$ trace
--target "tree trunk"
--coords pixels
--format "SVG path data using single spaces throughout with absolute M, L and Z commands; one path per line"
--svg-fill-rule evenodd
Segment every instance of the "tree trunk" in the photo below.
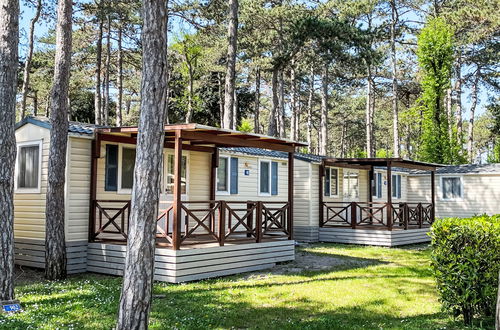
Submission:
M 473 154 L 474 130 L 474 118 L 478 100 L 478 86 L 479 82 L 480 72 L 479 67 L 476 72 L 475 78 L 472 86 L 471 95 L 472 103 L 471 101 L 470 115 L 468 131 L 468 146 L 467 150 L 470 164 L 471 162 L 472 164 L 475 158 Z
M 222 81 L 221 73 L 219 71 L 218 74 L 218 85 L 219 99 L 220 119 L 220 126 L 224 128 L 224 89 Z
M 16 108 L 17 77 L 19 33 L 19 2 L 15 0 L 0 0 L 0 101 L 0 119 L 0 123 L 0 161 L 0 203 L 2 212 L 0 212 L 0 245 L 2 253 L 0 257 L 0 300 L 14 300 L 14 205 L 13 201 L 14 183 L 14 172 L 16 156 L 16 143 L 15 132 Z
M 109 124 L 110 100 L 110 78 L 111 56 L 111 18 L 108 13 L 107 20 L 107 26 L 106 49 L 105 71 L 104 94 L 104 124 L 107 125 Z
M 277 125 L 277 115 L 279 103 L 278 96 L 278 78 L 279 70 L 276 66 L 272 72 L 272 105 L 271 110 L 269 115 L 269 119 L 268 136 L 278 136 Z
M 229 12 L 228 35 L 227 66 L 226 64 L 225 93 L 224 109 L 223 124 L 223 128 L 232 128 L 234 101 L 235 80 L 236 64 L 237 36 L 238 22 L 238 0 L 229 0 Z
M 142 45 L 143 53 L 149 55 L 143 57 L 142 63 L 141 100 L 141 106 L 134 179 L 130 217 L 130 223 L 122 289 L 119 308 L 117 329 L 147 329 L 151 304 L 154 269 L 156 218 L 157 220 L 160 186 L 160 178 L 164 139 L 164 126 L 166 109 L 167 71 L 167 5 L 165 0 L 144 0 L 142 10 L 143 23 L 142 36 Z
M 186 53 L 185 59 L 188 66 L 188 74 L 189 78 L 188 85 L 188 97 L 187 112 L 185 122 L 189 124 L 192 120 L 193 112 L 193 104 L 192 106 L 193 100 L 193 82 L 194 78 L 193 74 L 193 70 L 187 54 Z
M 456 77 L 455 88 L 455 102 L 456 108 L 455 112 L 457 127 L 458 144 L 462 146 L 463 136 L 462 111 L 462 78 L 461 73 L 462 59 L 462 55 L 460 50 L 455 65 L 455 73 Z
M 279 95 L 278 102 L 278 122 L 279 134 L 280 138 L 284 138 L 285 136 L 285 115 L 284 106 L 285 102 L 284 85 L 284 74 L 283 70 L 280 70 L 278 77 Z
M 256 70 L 255 83 L 256 84 L 255 91 L 255 95 L 254 116 L 254 132 L 257 134 L 261 133 L 260 132 L 260 121 L 259 117 L 260 107 L 260 83 L 261 77 L 260 70 L 259 66 Z
M 290 135 L 290 139 L 294 141 L 298 140 L 297 139 L 298 131 L 297 123 L 298 124 L 297 120 L 298 112 L 297 110 L 296 89 L 295 64 L 296 63 L 292 62 L 290 77 L 291 90 L 290 94 L 291 98 L 290 104 L 291 112 Z
M 321 102 L 321 110 L 320 129 L 320 133 L 319 154 L 326 156 L 328 147 L 328 105 L 328 64 L 325 64 L 323 69 L 322 76 Z
M 21 96 L 21 118 L 24 118 L 26 115 L 26 102 L 28 94 L 29 89 L 29 85 L 30 73 L 34 48 L 34 40 L 35 26 L 40 16 L 42 7 L 42 0 L 37 0 L 37 4 L 35 14 L 30 23 L 29 38 L 28 50 L 25 61 L 23 77 L 23 82 Z
M 68 135 L 69 89 L 71 62 L 72 38 L 72 0 L 59 0 L 57 14 L 55 67 L 51 97 L 51 109 L 50 120 L 51 124 L 47 190 L 46 199 L 45 261 L 45 277 L 51 280 L 62 279 L 66 277 L 65 215 L 65 187 L 66 159 Z
M 313 152 L 312 141 L 312 134 L 313 126 L 312 122 L 313 120 L 312 115 L 313 111 L 313 107 L 314 85 L 314 67 L 315 66 L 311 65 L 310 72 L 309 93 L 308 98 L 307 111 L 307 134 L 308 152 L 311 153 Z
M 38 114 L 38 92 L 35 90 L 33 93 L 33 112 L 34 116 L 37 116 Z
M 398 15 L 397 11 L 396 0 L 391 0 L 390 2 L 392 14 L 391 29 L 391 51 L 392 73 L 392 101 L 393 123 L 393 149 L 394 157 L 399 158 L 400 156 L 400 149 L 399 126 L 399 121 L 398 104 L 397 100 L 398 96 L 397 66 L 396 39 L 396 26 L 398 19 Z
M 118 49 L 117 56 L 118 70 L 117 81 L 118 97 L 117 102 L 116 125 L 121 126 L 123 122 L 123 52 L 122 45 L 123 23 L 121 19 L 120 19 L 118 31 L 117 41 L 117 45 Z
M 238 124 L 237 120 L 238 116 L 238 99 L 237 90 L 235 87 L 234 92 L 234 98 L 232 116 L 233 114 L 231 130 L 232 129 L 235 130 L 237 130 L 237 126 Z
M 95 123 L 101 126 L 102 122 L 102 102 L 101 85 L 102 49 L 103 29 L 102 8 L 100 8 L 98 15 L 99 15 L 98 20 L 99 20 L 98 25 L 98 32 L 96 46 L 96 68 L 95 73 L 96 77 L 95 90 L 95 96 L 94 100 L 95 108 Z M 102 1 L 102 0 L 99 6 L 102 7 Z
M 374 99 L 373 101 L 374 96 L 373 89 L 374 89 L 373 82 L 373 78 L 371 72 L 371 68 L 368 64 L 367 87 L 367 91 L 366 95 L 367 99 L 366 104 L 366 149 L 367 157 L 370 158 L 374 157 L 374 153 L 373 151 L 374 147 L 373 142 L 373 115 Z

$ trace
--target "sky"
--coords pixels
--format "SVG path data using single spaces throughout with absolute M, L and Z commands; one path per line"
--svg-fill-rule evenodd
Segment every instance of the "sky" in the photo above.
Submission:
M 21 59 L 25 57 L 27 45 L 27 37 L 29 30 L 30 21 L 34 14 L 34 10 L 25 5 L 24 1 L 21 1 L 20 37 L 21 39 L 19 50 Z M 470 90 L 467 86 L 463 88 L 462 100 L 464 112 L 464 119 L 469 120 L 469 111 L 471 103 Z M 480 88 L 479 101 L 476 111 L 476 115 L 480 115 L 484 113 L 487 102 L 490 95 L 488 93 L 484 88 Z M 51 27 L 45 22 L 39 21 L 35 29 L 35 39 L 44 36 Z M 179 33 L 179 31 L 189 31 L 189 26 L 183 22 L 178 20 L 170 22 L 173 33 Z

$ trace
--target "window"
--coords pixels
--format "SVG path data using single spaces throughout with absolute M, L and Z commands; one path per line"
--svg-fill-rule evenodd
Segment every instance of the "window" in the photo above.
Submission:
M 116 145 L 106 144 L 106 151 L 105 174 L 105 191 L 117 191 L 118 166 L 118 146 Z
M 260 161 L 259 176 L 259 193 L 262 195 L 278 195 L 278 163 L 269 161 Z
M 344 194 L 343 192 L 344 197 L 351 200 L 356 199 L 359 197 L 359 179 L 358 172 L 353 170 L 344 170 L 344 177 L 343 186 Z
M 461 177 L 442 177 L 441 183 L 442 187 L 442 198 L 446 200 L 460 199 L 463 196 L 462 181 Z
M 167 169 L 166 182 L 166 186 L 165 190 L 167 194 L 174 194 L 174 188 L 175 178 L 174 174 L 175 158 L 173 154 L 167 154 Z M 187 194 L 187 156 L 182 155 L 181 164 L 181 194 Z
M 392 197 L 395 198 L 400 199 L 401 197 L 401 175 L 392 175 L 392 179 L 391 181 L 392 187 L 391 192 L 392 190 Z
M 382 198 L 382 173 L 375 173 L 374 176 L 374 181 L 372 185 L 372 196 L 376 197 L 377 198 Z
M 336 169 L 327 167 L 325 168 L 324 183 L 324 195 L 327 196 L 338 196 L 338 169 Z
M 42 141 L 37 142 L 31 142 L 18 144 L 17 167 L 16 186 L 17 190 L 32 193 L 40 193 L 40 187 L 41 155 L 41 151 Z
M 123 147 L 121 154 L 121 183 L 120 188 L 123 190 L 128 190 L 132 189 L 133 183 L 134 172 L 136 152 L 135 148 L 127 148 Z
M 219 163 L 217 169 L 217 193 L 238 194 L 238 158 L 232 157 L 221 156 L 219 159 Z

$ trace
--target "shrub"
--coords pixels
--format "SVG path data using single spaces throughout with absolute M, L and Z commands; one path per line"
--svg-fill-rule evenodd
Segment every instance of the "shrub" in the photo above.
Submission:
M 433 272 L 437 281 L 437 286 L 444 308 L 456 316 L 463 315 L 465 324 L 470 325 L 474 317 L 488 317 L 494 315 L 498 285 L 498 280 L 500 268 L 500 215 L 490 217 L 484 215 L 466 219 L 454 218 L 441 219 L 435 222 L 431 229 L 432 246 L 431 263 Z

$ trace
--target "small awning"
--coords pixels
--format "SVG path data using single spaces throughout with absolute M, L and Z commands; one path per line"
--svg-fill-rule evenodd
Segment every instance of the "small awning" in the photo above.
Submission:
M 446 165 L 423 162 L 400 158 L 325 158 L 323 161 L 323 165 L 328 166 L 332 166 L 363 169 L 369 170 L 373 167 L 379 166 L 382 167 L 387 167 L 387 166 L 431 171 L 435 171 L 437 167 L 442 167 Z

